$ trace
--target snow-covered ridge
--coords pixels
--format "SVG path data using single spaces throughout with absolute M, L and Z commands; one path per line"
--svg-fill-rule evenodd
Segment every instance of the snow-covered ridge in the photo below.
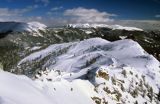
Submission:
M 90 24 L 86 23 L 84 24 L 78 23 L 80 24 L 68 24 L 67 27 L 78 28 L 91 28 L 104 27 L 109 27 L 109 25 L 103 24 Z
M 160 70 L 159 65 L 160 65 L 158 61 L 152 56 L 146 53 L 139 44 L 131 40 L 123 40 L 112 42 L 110 42 L 100 38 L 91 38 L 93 39 L 88 39 L 83 41 L 71 43 L 67 43 L 52 45 L 45 49 L 34 53 L 21 60 L 18 65 L 24 67 L 23 65 L 27 64 L 25 65 L 31 64 L 38 61 L 40 62 L 42 60 L 46 57 L 50 57 L 45 63 L 41 64 L 43 68 L 47 68 L 51 70 L 53 69 L 71 73 L 73 72 L 75 73 L 76 71 L 76 75 L 72 78 L 68 78 L 71 80 L 79 77 L 84 75 L 89 68 L 91 70 L 99 67 L 104 65 L 107 66 L 112 64 L 117 66 L 129 66 L 135 68 L 137 71 L 142 73 L 146 75 L 149 79 L 153 80 L 154 79 L 155 80 L 150 82 L 155 82 L 160 88 L 160 84 L 159 77 L 160 79 L 160 74 L 158 71 Z M 61 54 L 56 56 L 52 56 L 52 54 Z
M 98 28 L 105 27 L 115 30 L 122 30 L 135 31 L 143 31 L 143 29 L 138 28 L 134 27 L 130 27 L 118 25 L 114 25 L 100 24 L 91 24 L 85 23 L 87 24 L 68 24 L 67 27 L 78 28 Z
M 38 32 L 38 30 L 45 30 L 45 29 L 47 26 L 38 22 L 31 22 L 27 23 L 21 22 L 0 22 L 0 33 L 4 33 L 9 31 L 16 32 L 24 32 L 22 31 L 31 32 Z
M 44 49 L 37 52 L 31 54 L 19 62 L 19 68 L 24 65 L 32 65 L 42 60 L 47 56 L 47 61 L 37 65 L 41 65 L 46 70 L 41 70 L 35 75 L 35 80 L 31 80 L 24 76 L 19 76 L 4 72 L 0 72 L 0 104 L 65 104 L 128 104 L 159 104 L 160 102 L 158 99 L 159 90 L 160 86 L 160 63 L 152 56 L 146 53 L 138 43 L 131 40 L 121 40 L 113 42 L 110 42 L 100 38 L 93 38 L 82 41 L 58 44 L 54 44 Z M 25 66 L 26 71 L 31 66 Z

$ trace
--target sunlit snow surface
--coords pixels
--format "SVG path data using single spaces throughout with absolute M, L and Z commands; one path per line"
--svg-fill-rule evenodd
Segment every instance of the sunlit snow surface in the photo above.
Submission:
M 138 28 L 134 27 L 130 27 L 118 25 L 113 25 L 99 24 L 91 24 L 85 23 L 87 24 L 70 24 L 66 25 L 69 27 L 76 28 L 109 28 L 113 30 L 122 30 L 135 31 L 143 31 L 143 29 Z
M 28 78 L 24 76 L 19 76 L 15 75 L 5 72 L 0 72 L 0 104 L 104 104 L 108 102 L 108 104 L 114 104 L 118 103 L 127 104 L 132 104 L 136 102 L 136 101 L 140 104 L 147 102 L 147 104 L 157 104 L 160 102 L 156 99 L 155 99 L 160 87 L 160 72 L 159 63 L 153 56 L 148 54 L 143 50 L 139 44 L 131 40 L 123 40 L 112 42 L 110 42 L 100 38 L 93 38 L 82 41 L 51 45 L 45 49 L 39 51 L 29 55 L 20 61 L 18 65 L 20 67 L 25 64 L 28 65 L 35 61 L 41 61 L 44 57 L 50 56 L 50 58 L 41 66 L 47 69 L 42 71 L 38 73 L 33 81 Z M 52 57 L 53 53 L 59 54 L 56 56 Z M 148 95 L 152 95 L 153 99 Z M 99 101 L 101 103 L 96 103 Z

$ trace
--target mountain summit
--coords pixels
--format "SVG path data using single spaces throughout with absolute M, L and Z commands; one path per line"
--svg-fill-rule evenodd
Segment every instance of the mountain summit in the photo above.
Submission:
M 38 32 L 38 30 L 45 30 L 45 29 L 47 26 L 41 23 L 37 22 L 31 22 L 27 23 L 21 22 L 0 22 L 0 33 L 13 32 L 22 32 L 26 31 L 27 32 Z

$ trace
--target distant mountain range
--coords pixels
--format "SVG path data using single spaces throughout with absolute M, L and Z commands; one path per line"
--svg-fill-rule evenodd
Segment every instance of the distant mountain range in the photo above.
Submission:
M 144 30 L 139 28 L 133 27 L 129 27 L 118 25 L 113 25 L 99 24 L 91 24 L 85 23 L 87 24 L 68 24 L 67 27 L 78 28 L 109 28 L 113 30 L 122 30 L 135 31 L 142 31 Z
M 41 23 L 37 22 L 23 23 L 25 22 L 0 22 L 0 33 L 11 32 L 38 32 L 38 30 L 44 30 L 48 27 L 47 26 Z M 103 28 L 101 27 L 109 28 L 114 30 L 118 29 L 116 30 L 121 30 L 136 31 L 143 31 L 142 29 L 134 27 L 129 27 L 118 25 L 114 25 L 98 24 L 91 24 L 85 23 L 87 24 L 70 24 L 66 25 L 66 27 L 79 28 Z

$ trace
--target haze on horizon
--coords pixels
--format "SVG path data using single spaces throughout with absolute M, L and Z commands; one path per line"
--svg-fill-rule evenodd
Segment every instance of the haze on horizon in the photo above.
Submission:
M 140 24 L 145 22 L 149 23 L 153 23 L 160 24 L 160 0 L 136 0 L 132 1 L 128 0 L 100 0 L 102 1 L 96 0 L 44 0 L 1 0 L 0 7 L 0 21 L 18 21 L 23 22 L 38 21 L 43 23 L 49 26 L 59 26 L 64 25 L 70 23 L 94 23 L 113 24 L 117 24 L 132 25 L 136 23 L 140 23 Z

